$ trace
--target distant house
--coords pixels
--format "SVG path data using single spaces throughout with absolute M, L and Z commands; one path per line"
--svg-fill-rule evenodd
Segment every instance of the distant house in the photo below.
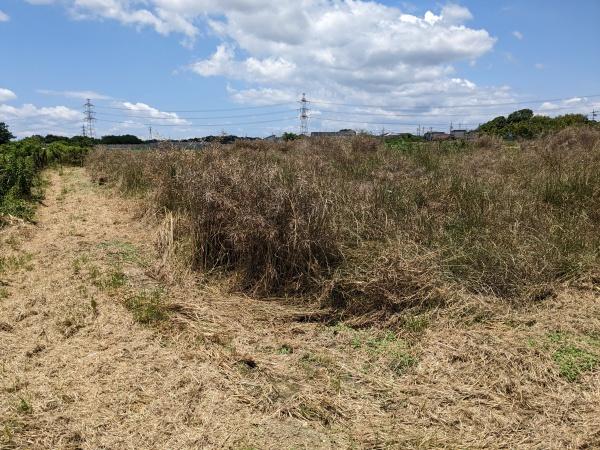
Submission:
M 451 130 L 450 134 L 452 138 L 457 139 L 465 139 L 467 136 L 467 130 L 455 129 L 457 130 Z
M 264 138 L 263 140 L 272 141 L 276 141 L 280 139 L 278 136 L 274 135 L 270 135 L 270 136 Z
M 442 141 L 447 140 L 451 138 L 451 135 L 447 133 L 443 132 L 433 131 L 431 131 L 424 134 L 424 136 L 425 140 L 430 141 Z
M 313 132 L 311 133 L 311 137 L 332 137 L 351 136 L 355 136 L 356 132 L 353 130 L 348 129 L 344 129 L 342 130 L 333 132 Z

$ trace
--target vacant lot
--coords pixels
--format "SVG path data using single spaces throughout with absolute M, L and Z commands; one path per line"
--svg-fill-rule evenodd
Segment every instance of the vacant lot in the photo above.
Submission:
M 259 145 L 245 144 L 206 152 L 94 153 L 87 167 L 46 172 L 48 188 L 34 225 L 16 222 L 0 231 L 0 448 L 594 448 L 600 446 L 600 294 L 598 274 L 600 148 L 596 131 L 572 130 L 544 140 L 510 148 L 493 141 L 437 149 L 399 144 L 384 146 L 368 138 L 328 143 Z

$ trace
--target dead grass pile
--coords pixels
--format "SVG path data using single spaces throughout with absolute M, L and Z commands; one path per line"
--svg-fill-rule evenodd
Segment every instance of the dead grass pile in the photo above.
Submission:
M 450 289 L 450 281 L 441 277 L 442 271 L 438 266 L 439 256 L 432 251 L 425 253 L 423 248 L 406 239 L 381 245 L 377 248 L 370 246 L 353 251 L 336 271 L 322 293 L 323 305 L 343 311 L 344 315 L 355 316 L 368 316 L 368 321 L 379 322 L 392 315 L 401 311 L 427 309 L 445 304 L 457 289 Z
M 145 192 L 154 210 L 174 213 L 178 218 L 172 228 L 172 240 L 187 251 L 189 266 L 204 271 L 220 270 L 239 274 L 239 289 L 264 295 L 326 293 L 324 303 L 352 312 L 393 311 L 420 304 L 435 305 L 461 291 L 514 299 L 539 296 L 541 292 L 551 292 L 555 284 L 583 278 L 597 270 L 600 259 L 600 133 L 594 129 L 577 128 L 521 145 L 501 146 L 498 141 L 454 142 L 428 144 L 386 145 L 372 137 L 362 136 L 346 139 L 321 139 L 286 142 L 238 142 L 232 146 L 214 146 L 199 152 L 169 150 L 144 152 L 96 150 L 88 159 L 89 170 L 99 178 L 110 180 L 127 192 Z

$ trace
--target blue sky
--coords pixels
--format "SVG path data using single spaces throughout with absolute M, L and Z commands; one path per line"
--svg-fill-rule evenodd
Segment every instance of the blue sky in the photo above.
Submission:
M 81 131 L 82 103 L 90 96 L 97 109 L 96 134 L 131 133 L 147 138 L 150 124 L 155 135 L 166 137 L 190 137 L 223 132 L 261 136 L 286 131 L 298 131 L 297 101 L 304 91 L 311 102 L 310 130 L 349 128 L 374 130 L 415 131 L 418 125 L 446 130 L 450 123 L 471 127 L 494 116 L 524 107 L 549 115 L 600 109 L 598 74 L 600 70 L 597 23 L 600 19 L 600 2 L 596 0 L 561 1 L 555 0 L 501 1 L 475 0 L 452 3 L 437 2 L 296 0 L 0 0 L 0 36 L 3 57 L 0 66 L 0 117 L 20 136 L 38 133 L 75 134 Z

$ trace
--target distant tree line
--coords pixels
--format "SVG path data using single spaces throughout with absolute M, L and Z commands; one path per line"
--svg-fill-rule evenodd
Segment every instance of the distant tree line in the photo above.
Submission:
M 568 114 L 555 117 L 551 117 L 540 115 L 535 115 L 531 109 L 523 109 L 514 112 L 506 117 L 502 116 L 497 117 L 488 122 L 481 125 L 477 131 L 481 133 L 493 135 L 501 137 L 505 139 L 529 139 L 537 137 L 549 132 L 556 131 L 571 126 L 596 124 L 596 122 L 589 120 L 585 115 L 577 114 Z

